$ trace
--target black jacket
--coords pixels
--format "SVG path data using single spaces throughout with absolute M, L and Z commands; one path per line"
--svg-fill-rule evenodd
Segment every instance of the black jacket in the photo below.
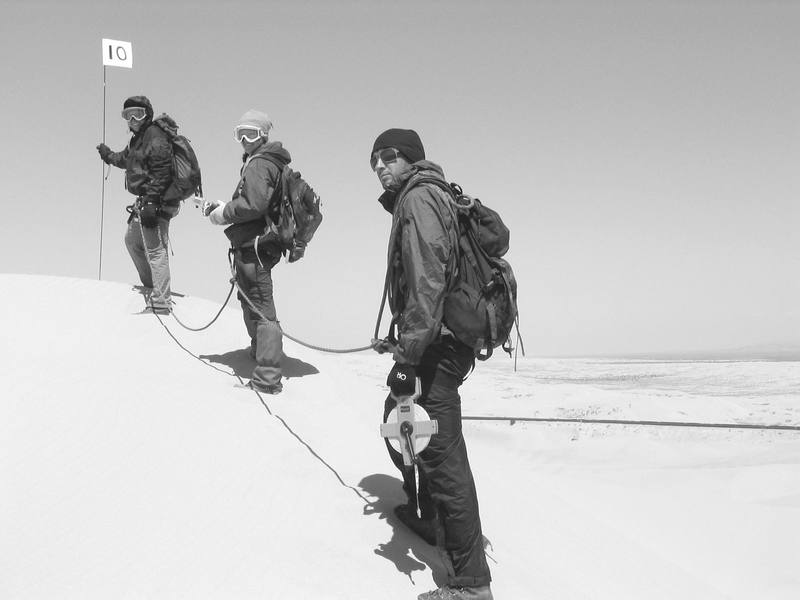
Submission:
M 147 126 L 132 136 L 127 147 L 120 152 L 112 152 L 109 156 L 107 162 L 126 171 L 126 189 L 133 195 L 143 197 L 145 201 L 150 201 L 160 203 L 173 178 L 173 154 L 171 144 L 166 133 L 159 127 L 148 122 Z

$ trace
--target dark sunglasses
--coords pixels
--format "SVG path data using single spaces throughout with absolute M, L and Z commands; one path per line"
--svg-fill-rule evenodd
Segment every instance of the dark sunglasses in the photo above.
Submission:
M 387 148 L 376 151 L 372 156 L 370 160 L 370 165 L 373 171 L 376 169 L 379 159 L 386 166 L 397 161 L 402 155 L 399 151 L 393 148 Z

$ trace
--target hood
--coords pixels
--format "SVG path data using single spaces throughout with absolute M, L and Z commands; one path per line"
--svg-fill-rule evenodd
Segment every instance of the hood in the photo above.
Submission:
M 422 160 L 415 163 L 411 166 L 411 174 L 401 189 L 397 191 L 386 190 L 377 200 L 382 205 L 387 212 L 392 213 L 398 196 L 414 186 L 417 180 L 423 176 L 430 177 L 446 181 L 442 167 L 428 160 Z
M 275 141 L 277 142 L 267 142 L 258 147 L 252 156 L 263 156 L 268 157 L 274 162 L 276 162 L 282 166 L 288 165 L 291 161 L 290 153 L 284 148 L 281 142 Z M 250 155 L 244 154 L 243 157 L 243 162 L 246 162 Z

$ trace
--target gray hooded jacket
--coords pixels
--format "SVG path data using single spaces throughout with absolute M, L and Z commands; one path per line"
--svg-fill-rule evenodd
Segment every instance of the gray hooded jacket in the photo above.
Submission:
M 442 334 L 444 303 L 456 265 L 457 230 L 448 195 L 433 183 L 418 183 L 421 177 L 431 177 L 445 181 L 441 167 L 424 159 L 412 165 L 412 175 L 397 193 L 385 192 L 378 201 L 393 215 L 388 252 L 387 278 L 389 283 L 388 301 L 398 331 L 397 348 L 393 357 L 398 363 L 417 365 L 427 347 Z
M 245 162 L 240 173 L 240 178 L 231 200 L 226 204 L 223 214 L 226 221 L 233 224 L 225 229 L 225 233 L 234 248 L 252 246 L 256 237 L 263 235 L 268 227 L 267 221 L 270 217 L 270 203 L 280 179 L 280 169 L 291 162 L 291 156 L 280 142 L 268 142 L 257 148 L 253 155 L 245 157 Z M 276 254 L 280 255 L 279 247 Z

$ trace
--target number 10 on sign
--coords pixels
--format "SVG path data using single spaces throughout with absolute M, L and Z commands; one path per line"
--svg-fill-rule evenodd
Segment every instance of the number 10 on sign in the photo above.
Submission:
M 114 66 L 119 67 L 132 68 L 132 45 L 130 42 L 107 39 L 102 39 L 103 55 L 103 66 Z

